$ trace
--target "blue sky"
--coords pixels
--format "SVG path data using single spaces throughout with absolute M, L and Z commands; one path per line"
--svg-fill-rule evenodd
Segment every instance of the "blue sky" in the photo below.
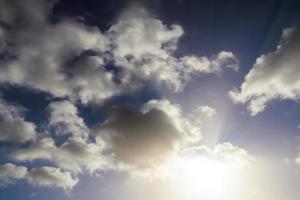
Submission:
M 297 200 L 300 194 L 297 188 L 300 182 L 300 121 L 299 117 L 300 75 L 299 57 L 300 51 L 300 2 L 291 0 L 245 1 L 225 0 L 219 1 L 163 0 L 126 1 L 66 0 L 53 1 L 41 0 L 16 1 L 0 0 L 0 197 L 4 199 L 90 199 L 124 199 L 133 200 L 162 199 L 179 200 L 203 198 L 213 200 L 220 199 Z

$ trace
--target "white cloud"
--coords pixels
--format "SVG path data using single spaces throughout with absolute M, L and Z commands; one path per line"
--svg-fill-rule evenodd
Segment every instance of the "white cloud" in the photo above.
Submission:
M 18 166 L 14 164 L 10 163 L 5 163 L 7 164 L 0 165 L 0 184 L 5 185 L 10 184 L 18 180 L 24 180 L 31 184 L 43 187 L 57 187 L 62 188 L 67 191 L 72 189 L 78 182 L 78 178 L 74 177 L 70 172 L 63 171 L 59 168 L 47 167 L 33 168 L 29 172 L 26 167 L 22 166 Z
M 74 136 L 74 137 L 78 137 L 87 138 L 88 136 L 88 129 L 84 122 L 82 118 L 78 116 L 78 111 L 76 107 L 70 102 L 65 100 L 66 101 L 59 101 L 50 103 L 48 107 L 50 116 L 49 117 L 49 126 L 55 128 L 55 132 L 60 135 L 63 134 L 70 134 Z
M 248 104 L 248 109 L 251 115 L 255 115 L 258 113 L 263 111 L 268 103 L 269 102 L 275 99 L 285 99 L 298 100 L 300 93 L 300 77 L 299 64 L 300 60 L 298 55 L 300 51 L 300 28 L 285 29 L 276 51 L 260 56 L 252 68 L 246 76 L 244 81 L 240 87 L 240 90 L 234 90 L 230 92 L 230 96 L 234 101 Z
M 81 172 L 83 168 L 87 170 L 91 173 L 95 171 L 104 170 L 107 166 L 107 161 L 105 157 L 102 152 L 103 147 L 97 143 L 87 143 L 83 140 L 79 138 L 72 138 L 65 142 L 56 152 L 53 156 L 54 162 L 60 167 L 71 171 L 75 173 Z
M 176 24 L 170 25 L 165 24 L 160 20 L 152 16 L 140 7 L 131 7 L 126 10 L 107 31 L 103 33 L 96 27 L 92 27 L 75 20 L 61 20 L 56 23 L 52 23 L 47 20 L 51 13 L 51 5 L 46 1 L 29 0 L 26 4 L 19 1 L 10 3 L 2 0 L 0 20 L 7 25 L 0 28 L 1 51 L 8 55 L 6 59 L 1 61 L 0 82 L 24 86 L 33 89 L 46 92 L 56 97 L 67 97 L 74 101 L 78 100 L 84 103 L 100 103 L 114 96 L 140 88 L 147 82 L 160 85 L 165 84 L 174 91 L 180 91 L 190 79 L 192 74 L 207 73 L 218 73 L 224 68 L 237 68 L 238 61 L 231 52 L 222 51 L 211 58 L 193 55 L 180 58 L 175 57 L 173 53 L 177 48 L 177 42 L 183 34 L 182 26 Z M 108 63 L 113 65 L 119 73 L 104 68 Z M 88 50 L 94 52 L 89 54 Z M 6 26 L 15 28 L 5 28 Z
M 25 148 L 21 148 L 11 152 L 9 156 L 13 159 L 19 161 L 33 161 L 38 159 L 43 160 L 47 160 L 52 162 L 58 167 L 72 172 L 76 174 L 81 173 L 83 169 L 87 170 L 91 173 L 95 171 L 103 170 L 108 166 L 107 161 L 105 157 L 102 152 L 104 146 L 94 143 L 88 143 L 83 139 L 78 137 L 74 138 L 70 138 L 59 147 L 56 146 L 53 139 L 49 137 L 39 138 L 36 142 L 31 143 L 29 147 Z
M 249 164 L 255 161 L 253 157 L 249 155 L 247 151 L 243 149 L 233 145 L 230 143 L 220 143 L 211 149 L 207 147 L 204 145 L 193 147 L 187 148 L 182 151 L 180 156 L 184 157 L 182 158 L 189 157 L 195 158 L 200 157 L 207 158 L 211 160 L 221 161 L 225 163 L 227 163 L 236 167 L 240 167 L 244 165 Z
M 165 84 L 171 89 L 176 92 L 180 91 L 190 79 L 192 74 L 211 73 L 217 73 L 221 72 L 223 68 L 229 68 L 238 69 L 238 62 L 235 56 L 230 52 L 222 51 L 211 58 L 205 57 L 201 57 L 194 55 L 184 56 L 180 58 L 175 57 L 173 53 L 177 48 L 177 42 L 183 34 L 183 28 L 179 25 L 174 25 L 168 26 L 158 19 L 154 18 L 141 7 L 132 7 L 120 16 L 119 20 L 110 29 L 108 33 L 114 47 L 112 50 L 116 64 L 124 71 L 122 82 L 134 84 L 134 86 L 141 84 L 140 81 L 150 81 L 156 84 Z
M 20 161 L 32 161 L 38 159 L 48 160 L 52 160 L 53 158 L 53 152 L 54 152 L 56 148 L 55 143 L 53 139 L 49 137 L 40 137 L 27 148 L 23 148 L 17 149 L 12 152 L 11 152 L 9 156 L 14 159 Z
M 239 68 L 238 61 L 237 59 L 232 52 L 224 51 L 220 51 L 216 56 L 212 56 L 212 58 L 204 57 L 199 57 L 194 55 L 181 57 L 179 63 L 181 66 L 182 64 L 182 72 L 183 74 L 184 72 L 188 79 L 191 74 L 202 73 L 217 73 L 221 72 L 224 68 L 230 68 L 236 70 Z
M 7 164 L 0 165 L 0 185 L 4 185 L 12 183 L 17 180 L 23 179 L 26 176 L 27 172 L 27 168 L 22 166 L 17 166 L 13 164 L 9 163 L 5 163 Z
M 181 26 L 177 25 L 173 25 L 169 27 L 162 23 L 161 21 L 150 16 L 144 8 L 138 7 L 130 7 L 119 18 L 117 23 L 112 26 L 109 30 L 109 35 L 111 40 L 114 47 L 113 52 L 115 57 L 125 58 L 127 56 L 133 56 L 135 59 L 140 60 L 146 55 L 150 55 L 164 58 L 168 57 L 170 46 L 175 46 L 179 38 L 183 35 L 183 31 Z
M 211 118 L 215 116 L 217 112 L 216 113 L 216 109 L 207 105 L 202 105 L 204 106 L 200 106 L 195 110 L 199 115 L 203 115 L 208 118 Z
M 66 190 L 70 190 L 77 184 L 78 180 L 77 178 L 74 178 L 70 172 L 64 171 L 58 168 L 48 167 L 41 167 L 39 168 L 34 168 L 27 174 L 26 178 L 28 182 L 34 185 L 46 187 L 57 187 L 62 188 Z
M 80 116 L 74 103 L 93 103 L 100 104 L 114 96 L 128 92 L 142 87 L 146 84 L 165 84 L 175 92 L 180 91 L 193 75 L 204 73 L 219 73 L 225 68 L 237 69 L 238 61 L 231 52 L 222 51 L 210 57 L 190 55 L 177 58 L 174 53 L 177 48 L 177 43 L 183 34 L 182 26 L 175 24 L 169 25 L 152 16 L 141 7 L 132 7 L 125 11 L 107 31 L 102 32 L 96 27 L 92 27 L 77 20 L 65 19 L 53 23 L 48 20 L 51 15 L 52 4 L 45 0 L 29 0 L 25 4 L 22 0 L 10 1 L 0 0 L 0 53 L 6 56 L 0 62 L 0 83 L 7 83 L 45 92 L 55 97 L 65 98 L 69 100 L 53 102 L 49 104 L 49 118 L 46 133 L 36 136 L 35 125 L 25 120 L 20 109 L 0 101 L 0 140 L 22 142 L 29 141 L 27 146 L 12 148 L 8 156 L 16 161 L 33 161 L 40 159 L 49 161 L 57 168 L 47 167 L 35 168 L 28 172 L 25 168 L 12 165 L 8 165 L 5 169 L 25 170 L 26 178 L 22 175 L 7 175 L 7 180 L 18 179 L 24 179 L 35 185 L 49 187 L 61 187 L 67 190 L 72 189 L 78 180 L 75 176 L 85 170 L 92 172 L 121 165 L 138 170 L 153 169 L 158 167 L 177 154 L 180 148 L 188 144 L 198 142 L 202 137 L 200 127 L 188 118 L 184 117 L 179 105 L 174 105 L 166 100 L 151 100 L 140 109 L 116 108 L 106 121 L 94 127 L 95 138 L 91 138 L 90 131 Z M 56 135 L 71 134 L 65 141 L 55 141 L 51 127 Z
M 1 60 L 1 66 L 0 82 L 4 82 L 12 84 L 25 86 L 31 88 L 47 92 L 57 97 L 62 97 L 66 96 L 86 103 L 89 101 L 101 102 L 105 99 L 110 97 L 116 93 L 111 73 L 102 69 L 103 58 L 96 56 L 87 56 L 87 58 L 79 58 L 84 51 L 91 50 L 98 52 L 106 51 L 108 42 L 106 38 L 98 28 L 88 26 L 75 20 L 63 20 L 57 23 L 50 23 L 47 19 L 51 12 L 51 7 L 47 1 L 41 1 L 31 0 L 25 3 L 21 1 L 16 1 L 9 3 L 6 1 L 1 1 L 3 14 L 0 18 L 6 25 L 0 28 L 2 33 L 2 43 L 3 51 L 10 55 L 10 59 Z M 72 67 L 68 66 L 75 62 L 75 60 L 79 62 Z M 18 24 L 15 20 L 21 21 Z M 14 28 L 4 28 L 5 26 Z M 6 45 L 8 43 L 13 45 Z
M 36 130 L 35 132 L 36 127 L 33 123 L 26 121 L 23 116 L 23 108 L 19 106 L 11 105 L 1 99 L 0 100 L 0 141 L 4 141 L 23 142 L 31 140 L 34 140 L 36 136 Z

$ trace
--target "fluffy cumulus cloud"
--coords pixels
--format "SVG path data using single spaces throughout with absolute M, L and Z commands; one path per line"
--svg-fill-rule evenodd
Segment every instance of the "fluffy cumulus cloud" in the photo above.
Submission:
M 76 137 L 80 137 L 87 138 L 88 136 L 88 129 L 85 124 L 82 118 L 78 116 L 78 111 L 76 107 L 70 102 L 65 100 L 66 101 L 59 101 L 50 103 L 49 108 L 49 113 L 50 115 L 49 120 L 49 124 L 50 126 L 55 128 L 55 132 L 58 134 L 72 134 Z
M 24 180 L 34 185 L 40 186 L 51 187 L 57 187 L 62 188 L 66 190 L 70 190 L 71 189 L 75 186 L 78 181 L 78 179 L 73 177 L 70 172 L 62 171 L 61 169 L 50 167 L 33 168 L 32 170 L 28 171 L 26 167 L 22 166 L 18 166 L 14 164 L 8 163 L 6 164 L 0 165 L 0 177 L 1 179 L 0 184 L 5 185 L 12 183 L 17 180 Z
M 153 17 L 140 7 L 133 7 L 125 11 L 108 30 L 102 32 L 96 27 L 91 27 L 77 20 L 63 19 L 54 23 L 47 20 L 51 14 L 51 2 L 31 0 L 25 4 L 21 0 L 11 1 L 1 0 L 1 11 L 0 20 L 2 24 L 0 28 L 0 53 L 5 59 L 1 59 L 0 82 L 24 86 L 33 89 L 46 92 L 56 97 L 68 97 L 73 100 L 79 100 L 83 103 L 95 102 L 100 103 L 113 96 L 142 87 L 145 81 L 157 84 L 164 83 L 176 91 L 180 90 L 189 79 L 192 73 L 218 73 L 224 68 L 237 68 L 238 63 L 234 55 L 230 52 L 222 51 L 212 58 L 195 56 L 195 55 L 176 58 L 173 54 L 177 47 L 177 42 L 183 34 L 183 28 L 179 25 L 167 25 Z M 107 70 L 107 65 L 113 65 L 113 70 Z
M 49 137 L 46 137 L 39 139 L 35 142 L 31 143 L 28 148 L 21 148 L 10 152 L 9 157 L 15 160 L 24 162 L 26 161 L 43 160 L 47 160 L 53 162 L 56 166 L 61 168 L 72 172 L 75 174 L 82 172 L 82 169 L 85 169 L 92 173 L 92 172 L 103 169 L 107 165 L 105 157 L 102 153 L 103 147 L 100 145 L 93 143 L 88 143 L 84 140 L 80 138 L 73 138 L 69 139 L 60 146 L 58 148 L 55 144 L 53 139 Z
M 99 102 L 115 93 L 116 92 L 112 79 L 112 75 L 101 67 L 103 60 L 101 57 L 94 58 L 94 56 L 81 56 L 86 50 L 92 50 L 100 53 L 106 50 L 107 40 L 97 27 L 89 27 L 75 20 L 63 20 L 56 23 L 51 23 L 47 20 L 51 12 L 51 6 L 50 1 L 41 1 L 31 0 L 25 3 L 19 0 L 13 1 L 1 0 L 1 14 L 0 19 L 4 25 L 0 27 L 3 34 L 1 39 L 2 43 L 1 53 L 7 58 L 1 61 L 1 70 L 0 81 L 12 84 L 20 85 L 46 92 L 58 97 L 68 96 L 74 99 L 79 99 L 83 102 L 92 101 Z
M 79 114 L 76 105 L 93 103 L 100 106 L 115 95 L 128 94 L 148 84 L 167 87 L 173 92 L 179 92 L 195 74 L 219 73 L 226 68 L 238 69 L 238 61 L 232 52 L 222 51 L 211 56 L 185 55 L 178 57 L 175 53 L 178 42 L 184 33 L 183 28 L 176 24 L 166 24 L 151 15 L 143 8 L 136 6 L 126 9 L 107 30 L 101 30 L 97 27 L 85 24 L 83 20 L 61 18 L 51 22 L 53 1 L 41 0 L 29 0 L 25 2 L 20 0 L 0 0 L 0 84 L 25 87 L 35 91 L 41 91 L 53 98 L 46 109 L 48 113 L 48 120 L 46 126 L 39 126 L 38 133 L 34 124 L 25 120 L 23 108 L 0 100 L 0 141 L 22 143 L 22 145 L 13 145 L 5 147 L 5 155 L 10 161 L 24 164 L 38 160 L 46 160 L 51 166 L 44 166 L 37 168 L 28 168 L 11 164 L 0 165 L 0 177 L 3 185 L 20 179 L 34 185 L 45 187 L 58 187 L 70 191 L 78 181 L 78 175 L 87 171 L 91 173 L 109 169 L 125 169 L 130 172 L 156 169 L 178 155 L 181 149 L 202 140 L 202 133 L 197 121 L 191 118 L 201 115 L 211 118 L 217 113 L 209 106 L 197 109 L 193 115 L 185 117 L 180 106 L 167 100 L 151 100 L 138 108 L 117 106 L 111 109 L 106 120 L 95 125 L 90 129 Z
M 107 162 L 105 156 L 102 154 L 103 146 L 98 144 L 92 143 L 88 143 L 81 139 L 77 138 L 73 138 L 64 143 L 53 156 L 55 163 L 62 168 L 72 171 L 76 173 L 81 172 L 82 168 L 86 169 L 90 172 L 98 171 L 107 168 Z
M 248 109 L 252 116 L 264 110 L 266 106 L 271 100 L 278 99 L 285 99 L 298 100 L 300 93 L 300 77 L 299 64 L 300 60 L 298 56 L 300 52 L 300 29 L 298 28 L 290 28 L 283 31 L 282 39 L 277 47 L 276 51 L 260 56 L 256 61 L 253 67 L 246 76 L 239 90 L 230 91 L 230 95 L 234 101 L 248 104 Z
M 42 167 L 40 168 L 34 168 L 27 174 L 26 178 L 28 182 L 34 185 L 48 187 L 59 187 L 68 190 L 72 189 L 77 183 L 78 179 L 73 177 L 70 172 L 65 172 L 58 168 L 48 167 Z
M 102 169 L 107 165 L 105 157 L 102 153 L 103 148 L 104 148 L 102 143 L 94 143 L 88 139 L 89 131 L 82 118 L 78 116 L 77 108 L 68 101 L 56 101 L 58 102 L 53 102 L 48 106 L 49 118 L 48 125 L 50 133 L 54 126 L 54 133 L 60 135 L 68 133 L 69 135 L 66 140 L 61 143 L 63 144 L 56 144 L 55 139 L 49 134 L 39 134 L 39 136 L 27 146 L 22 148 L 11 150 L 9 153 L 9 157 L 17 161 L 22 161 L 22 162 L 38 160 L 46 160 L 50 161 L 58 167 L 72 172 L 75 174 L 81 173 L 83 168 L 91 173 Z
M 94 135 L 104 141 L 106 145 L 105 147 L 111 154 L 115 162 L 123 164 L 128 167 L 139 170 L 142 169 L 156 169 L 173 159 L 181 149 L 188 145 L 201 141 L 202 137 L 201 129 L 196 122 L 187 117 L 184 117 L 180 106 L 172 103 L 164 98 L 163 100 L 151 100 L 146 103 L 139 109 L 134 109 L 126 107 L 114 107 L 108 119 L 103 123 L 96 125 L 93 129 Z
M 124 164 L 138 168 L 154 168 L 160 164 L 166 162 L 167 159 L 173 156 L 172 154 L 174 153 L 180 140 L 181 136 L 175 125 L 167 115 L 163 111 L 156 109 L 152 109 L 144 113 L 138 110 L 122 107 L 113 109 L 111 116 L 105 123 L 95 126 L 94 131 L 96 135 L 101 137 L 107 143 L 107 147 L 112 153 L 115 160 Z
M 56 148 L 55 143 L 53 139 L 49 137 L 39 137 L 36 141 L 32 142 L 28 148 L 23 148 L 17 149 L 11 152 L 9 156 L 14 159 L 20 161 L 32 161 L 38 159 L 47 160 L 51 160 L 53 156 L 53 152 Z
M 1 165 L 0 166 L 0 184 L 3 185 L 9 184 L 17 180 L 23 179 L 26 176 L 27 172 L 27 168 L 22 166 L 17 166 L 13 164 L 9 163 Z
M 109 29 L 109 36 L 112 40 L 113 46 L 112 50 L 116 64 L 119 65 L 124 72 L 123 83 L 134 80 L 138 86 L 140 80 L 151 81 L 158 84 L 163 83 L 171 89 L 175 91 L 180 91 L 189 80 L 192 74 L 209 73 L 219 73 L 225 68 L 229 68 L 238 69 L 238 62 L 236 58 L 231 52 L 223 51 L 210 58 L 205 56 L 203 57 L 192 55 L 180 57 L 176 57 L 172 54 L 177 48 L 177 42 L 183 34 L 183 28 L 179 25 L 173 25 L 169 26 L 154 18 L 146 12 L 146 10 L 140 7 L 133 7 L 122 14 L 118 22 Z
M 89 139 L 80 135 L 71 133 L 64 142 L 55 143 L 55 138 L 51 138 L 51 134 L 41 134 L 33 141 L 26 146 L 8 151 L 8 158 L 19 163 L 32 162 L 36 160 L 46 160 L 52 163 L 51 167 L 46 166 L 29 170 L 21 167 L 16 167 L 25 170 L 25 175 L 15 177 L 7 172 L 3 176 L 7 177 L 7 182 L 15 180 L 25 180 L 29 183 L 37 186 L 46 187 L 57 187 L 62 188 L 67 191 L 73 188 L 78 181 L 78 175 L 86 171 L 91 173 L 114 169 L 125 171 L 134 176 L 140 176 L 148 178 L 162 177 L 168 168 L 169 164 L 178 159 L 186 159 L 191 156 L 200 157 L 206 157 L 213 160 L 220 160 L 233 163 L 238 162 L 247 161 L 247 152 L 228 143 L 216 146 L 212 151 L 204 146 L 189 148 L 190 144 L 196 145 L 203 137 L 197 120 L 193 120 L 199 116 L 209 118 L 215 115 L 215 110 L 208 106 L 202 106 L 195 110 L 192 116 L 185 117 L 179 105 L 172 103 L 164 98 L 163 100 L 150 100 L 138 109 L 125 107 L 114 107 L 110 110 L 108 118 L 102 123 L 97 124 L 90 130 L 86 126 L 76 111 L 76 107 L 68 101 L 60 101 L 51 103 L 48 107 L 49 115 L 49 124 L 51 124 L 51 119 L 54 107 L 60 111 L 56 117 L 60 123 L 66 124 L 60 131 L 65 134 L 64 128 L 70 131 L 78 131 L 78 128 L 70 129 L 68 127 L 79 121 L 82 126 L 90 133 L 93 133 L 88 136 L 94 139 Z M 9 166 L 11 169 L 14 165 Z
M 36 127 L 33 123 L 29 122 L 24 119 L 23 114 L 24 109 L 22 107 L 15 105 L 10 104 L 1 99 L 0 100 L 0 141 L 22 142 L 33 140 L 35 139 L 36 135 L 36 130 L 35 132 Z

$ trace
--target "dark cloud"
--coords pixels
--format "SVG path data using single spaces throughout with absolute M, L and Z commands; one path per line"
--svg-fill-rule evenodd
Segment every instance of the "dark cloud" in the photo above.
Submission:
M 104 124 L 98 125 L 94 128 L 95 135 L 101 137 L 107 144 L 109 149 L 117 161 L 123 162 L 124 164 L 139 168 L 151 168 L 163 163 L 172 156 L 176 148 L 177 143 L 180 141 L 181 137 L 180 133 L 176 128 L 174 123 L 163 111 L 156 109 L 152 109 L 146 113 L 128 108 L 122 107 L 114 108 L 112 113 L 108 120 Z

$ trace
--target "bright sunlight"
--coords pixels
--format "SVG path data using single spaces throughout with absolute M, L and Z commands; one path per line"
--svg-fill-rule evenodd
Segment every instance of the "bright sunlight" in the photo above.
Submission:
M 173 172 L 175 176 L 175 186 L 180 193 L 179 195 L 184 199 L 189 199 L 189 200 L 202 198 L 208 200 L 213 200 L 221 198 L 226 200 L 233 196 L 236 196 L 239 189 L 240 166 L 235 163 L 229 163 L 225 161 L 207 157 L 193 157 L 191 158 L 187 158 L 181 159 L 176 162 L 173 167 Z

